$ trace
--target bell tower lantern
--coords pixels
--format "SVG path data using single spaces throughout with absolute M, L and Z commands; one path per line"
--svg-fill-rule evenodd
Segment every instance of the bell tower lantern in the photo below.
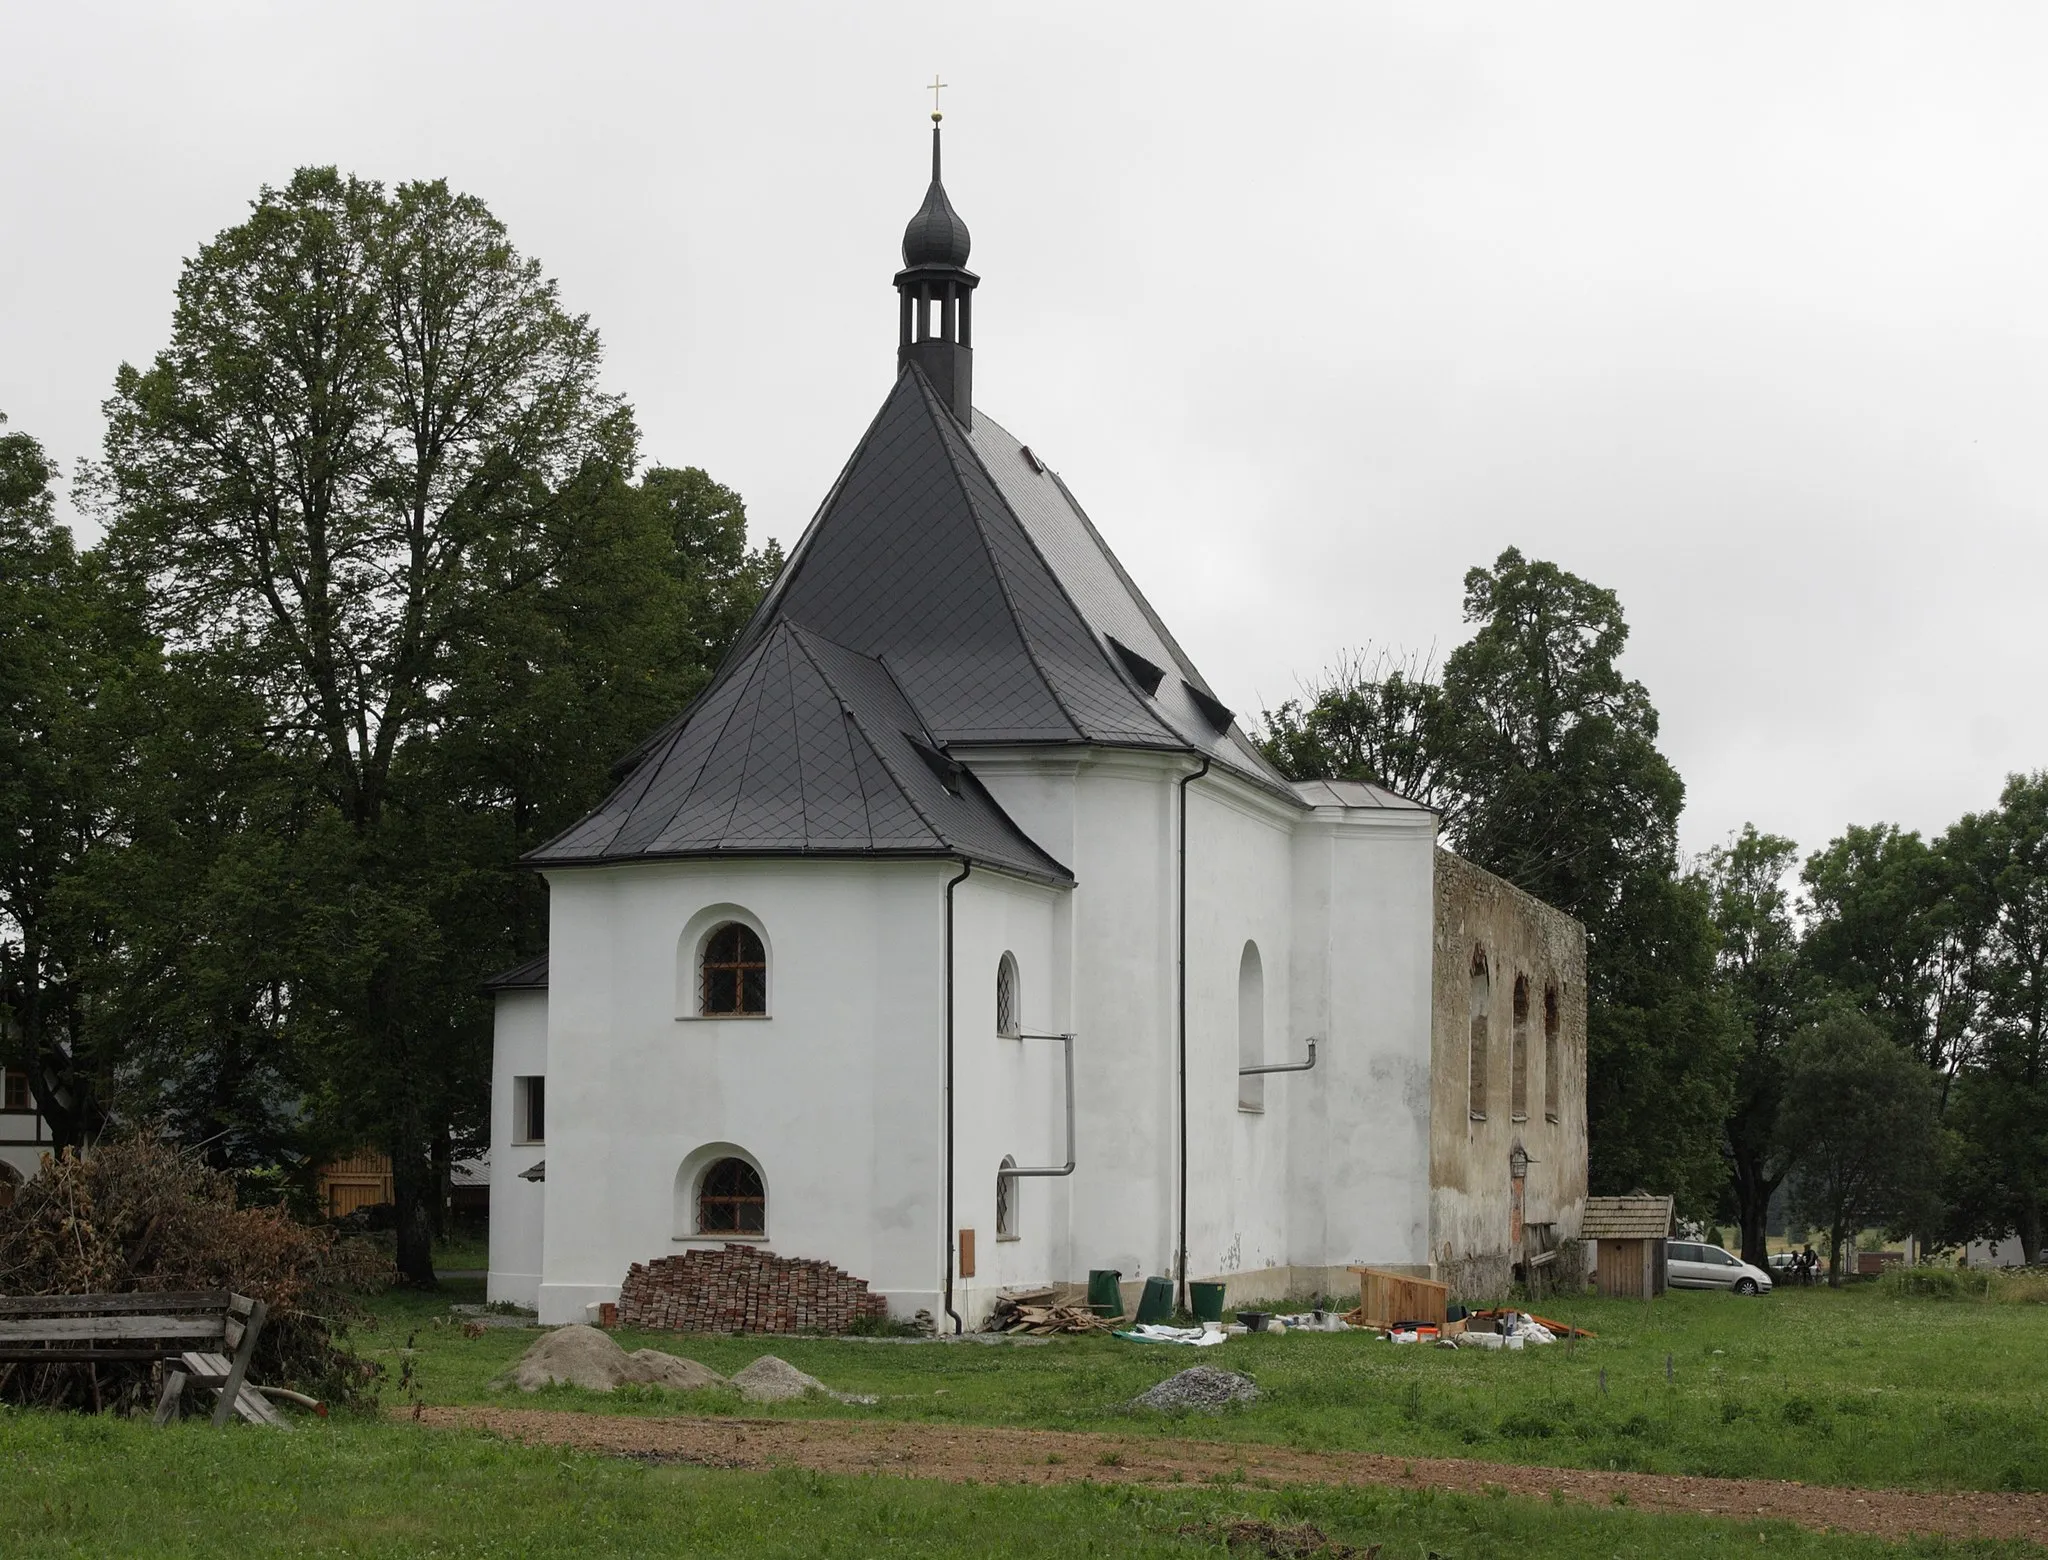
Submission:
M 972 424 L 972 294 L 980 279 L 965 266 L 970 252 L 969 230 L 950 204 L 941 179 L 941 113 L 933 110 L 932 178 L 925 200 L 906 228 L 902 245 L 903 268 L 893 279 L 899 295 L 898 369 L 916 363 L 938 396 L 963 424 Z

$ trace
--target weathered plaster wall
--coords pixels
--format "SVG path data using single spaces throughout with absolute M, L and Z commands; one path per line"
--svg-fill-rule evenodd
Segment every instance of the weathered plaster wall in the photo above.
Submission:
M 1514 1264 L 1540 1243 L 1516 1239 L 1511 1158 L 1518 1145 L 1530 1159 L 1522 1189 L 1522 1224 L 1550 1226 L 1556 1238 L 1576 1237 L 1587 1191 L 1585 935 L 1581 924 L 1446 850 L 1435 856 L 1430 1163 L 1430 1249 L 1440 1277 L 1449 1280 L 1458 1299 L 1500 1296 L 1511 1280 Z M 1471 1023 L 1474 1007 L 1472 967 L 1475 948 L 1484 953 L 1491 987 L 1483 1115 L 1472 1108 Z M 1521 976 L 1529 987 L 1527 1111 L 1519 1120 L 1512 1109 L 1514 985 Z M 1559 1071 L 1555 1120 L 1545 1108 L 1544 995 L 1553 986 L 1559 997 Z

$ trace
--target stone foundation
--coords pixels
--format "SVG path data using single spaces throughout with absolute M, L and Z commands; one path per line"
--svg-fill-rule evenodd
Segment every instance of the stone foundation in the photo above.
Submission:
M 718 1250 L 694 1250 L 631 1266 L 620 1293 L 618 1318 L 621 1325 L 703 1333 L 844 1333 L 861 1317 L 885 1317 L 887 1300 L 869 1291 L 867 1282 L 821 1260 L 781 1258 L 752 1245 L 729 1244 Z

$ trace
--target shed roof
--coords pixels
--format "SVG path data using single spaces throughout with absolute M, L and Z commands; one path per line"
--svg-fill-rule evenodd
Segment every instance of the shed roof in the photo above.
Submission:
M 1666 1239 L 1671 1233 L 1674 1199 L 1670 1196 L 1632 1195 L 1624 1196 L 1588 1197 L 1580 1231 L 1581 1239 Z

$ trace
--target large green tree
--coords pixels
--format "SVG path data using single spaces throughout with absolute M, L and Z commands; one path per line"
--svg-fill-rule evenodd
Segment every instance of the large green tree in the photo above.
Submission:
M 1385 655 L 1354 658 L 1265 721 L 1264 750 L 1290 776 L 1331 774 L 1386 783 L 1438 809 L 1447 842 L 1465 856 L 1585 923 L 1589 948 L 1589 1108 L 1593 1180 L 1597 1189 L 1623 1191 L 1644 1184 L 1676 1192 L 1691 1211 L 1709 1211 L 1723 1177 L 1720 1143 L 1732 1068 L 1733 1023 L 1714 977 L 1716 938 L 1704 890 L 1677 877 L 1675 841 L 1683 784 L 1657 747 L 1658 719 L 1646 690 L 1619 669 L 1629 630 L 1615 593 L 1512 548 L 1465 578 L 1464 612 L 1474 634 L 1446 660 L 1440 683 L 1432 683 L 1426 664 Z
M 1863 1014 L 1843 1009 L 1799 1031 L 1788 1048 L 1779 1129 L 1797 1163 L 1791 1182 L 1791 1205 L 1795 1215 L 1830 1232 L 1831 1283 L 1840 1283 L 1845 1257 L 1859 1231 L 1872 1225 L 1897 1226 L 1923 1222 L 1938 1174 L 1939 1144 L 1932 1079 L 1927 1069 Z
M 432 181 L 385 189 L 328 169 L 308 169 L 256 199 L 249 218 L 204 247 L 180 276 L 170 343 L 146 371 L 123 367 L 106 410 L 109 552 L 148 589 L 152 623 L 176 653 L 199 656 L 263 706 L 266 742 L 296 772 L 307 807 L 292 845 L 291 901 L 305 908 L 272 939 L 282 1011 L 322 1083 L 315 1102 L 337 1128 L 383 1143 L 393 1159 L 402 1270 L 430 1282 L 434 1143 L 448 1138 L 458 1101 L 480 1096 L 484 1029 L 476 1002 L 450 1009 L 448 901 L 454 845 L 435 832 L 436 809 L 403 792 L 419 745 L 431 741 L 463 652 L 520 594 L 543 586 L 591 513 L 617 491 L 634 454 L 627 413 L 598 387 L 599 340 L 479 201 Z
M 1956 1238 L 2017 1236 L 2028 1264 L 2041 1260 L 2044 1242 L 2044 1205 L 2048 1205 L 2048 772 L 2010 777 L 1994 810 L 1965 816 L 1943 835 L 1938 846 L 1950 870 L 1949 914 L 1968 906 L 1983 931 L 1972 966 L 1978 1000 L 1972 1043 L 1959 1075 L 1947 1119 L 1955 1143 L 1947 1231 Z
M 1717 966 L 1737 1029 L 1733 1092 L 1725 1132 L 1729 1195 L 1734 1207 L 1744 1260 L 1762 1266 L 1766 1262 L 1769 1207 L 1790 1167 L 1789 1146 L 1777 1131 L 1785 1079 L 1786 1051 L 1807 1004 L 1799 938 L 1786 885 L 1798 853 L 1794 841 L 1746 826 L 1727 844 L 1708 852 L 1701 865 L 1718 942 Z
M 154 648 L 123 609 L 120 591 L 54 517 L 55 464 L 26 433 L 0 433 L 0 1064 L 27 1075 L 35 1103 L 59 1146 L 85 1143 L 104 1122 L 115 1061 L 95 1043 L 86 975 L 106 937 L 76 890 L 87 863 L 118 829 L 117 813 L 110 801 L 124 757 L 123 686 Z

